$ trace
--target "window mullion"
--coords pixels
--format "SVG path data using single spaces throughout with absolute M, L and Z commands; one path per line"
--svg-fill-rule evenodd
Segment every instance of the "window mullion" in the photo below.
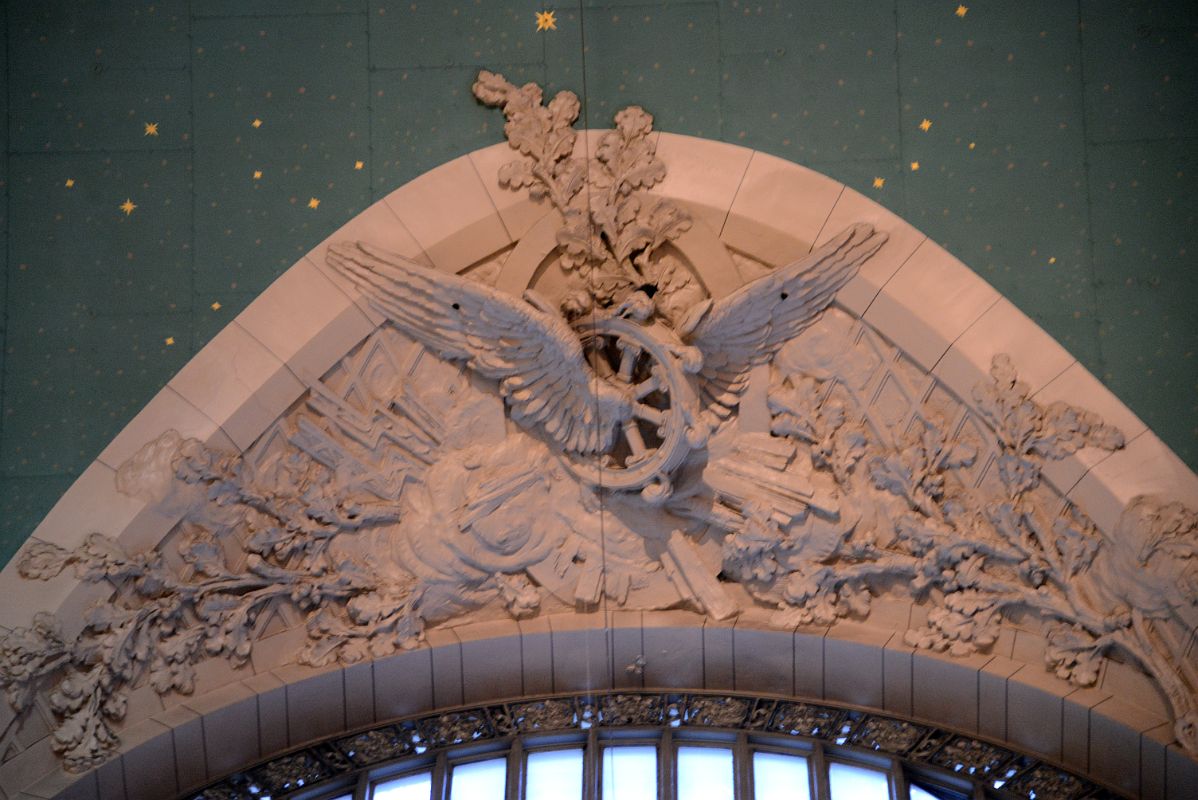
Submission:
M 736 742 L 733 749 L 734 789 L 736 800 L 753 800 L 753 777 L 752 754 L 748 745 L 748 737 L 746 732 L 742 731 L 737 734 Z
M 449 794 L 449 777 L 448 758 L 446 752 L 443 751 L 437 754 L 432 773 L 432 786 L 433 784 L 432 797 L 433 800 L 448 800 Z
M 659 791 L 658 796 L 660 800 L 675 800 L 676 793 L 675 788 L 675 758 L 672 731 L 668 726 L 663 732 L 659 746 Z
M 890 787 L 891 795 L 894 800 L 908 800 L 909 796 L 909 789 L 907 781 L 906 774 L 901 762 L 897 759 L 892 757 L 889 761 L 888 770 L 891 776 Z
M 508 752 L 507 765 L 507 774 L 506 797 L 510 800 L 522 800 L 525 781 L 525 761 L 521 738 L 515 737 Z
M 584 751 L 584 773 L 583 800 L 600 800 L 601 796 L 601 755 L 596 729 L 592 728 L 587 731 L 587 739 Z
M 811 754 L 809 774 L 811 778 L 811 785 L 812 797 L 816 800 L 831 800 L 830 785 L 828 774 L 828 767 L 822 744 L 816 743 Z
M 353 800 L 368 800 L 370 792 L 370 774 L 368 771 L 362 773 L 356 783 L 353 793 Z

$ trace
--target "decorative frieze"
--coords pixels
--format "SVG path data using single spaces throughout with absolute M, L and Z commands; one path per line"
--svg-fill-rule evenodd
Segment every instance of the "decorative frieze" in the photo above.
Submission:
M 294 658 L 306 664 L 355 663 L 419 644 L 428 629 L 469 615 L 523 618 L 565 608 L 690 609 L 720 620 L 762 610 L 779 628 L 869 618 L 875 596 L 898 592 L 929 608 L 925 623 L 905 634 L 910 645 L 960 656 L 990 649 L 1010 615 L 1035 615 L 1048 627 L 1047 668 L 1078 686 L 1093 685 L 1109 652 L 1141 665 L 1173 706 L 1178 741 L 1198 753 L 1198 688 L 1182 657 L 1198 601 L 1198 515 L 1180 504 L 1149 496 L 1133 499 L 1115 530 L 1102 532 L 1040 479 L 1045 464 L 1085 448 L 1121 448 L 1123 435 L 1080 407 L 1038 403 L 1003 355 L 965 404 L 865 324 L 831 305 L 836 292 L 886 241 L 885 233 L 857 224 L 794 263 L 766 273 L 724 297 L 711 298 L 676 241 L 694 222 L 683 208 L 647 193 L 666 173 L 654 150 L 650 116 L 639 109 L 623 110 L 588 162 L 575 156 L 577 100 L 563 92 L 543 107 L 540 90 L 482 72 L 475 94 L 503 110 L 517 160 L 500 170 L 501 184 L 549 200 L 561 220 L 556 247 L 523 300 L 471 279 L 432 270 L 359 241 L 330 247 L 329 264 L 353 281 L 386 322 L 319 380 L 243 454 L 221 452 L 167 430 L 118 470 L 117 488 L 155 507 L 182 510 L 182 520 L 158 548 L 136 553 L 97 533 L 73 550 L 37 541 L 19 556 L 22 577 L 45 580 L 71 569 L 80 581 L 113 586 L 112 599 L 90 608 L 79 636 L 67 639 L 50 613 L 0 638 L 0 684 L 22 714 L 42 692 L 59 723 L 53 743 L 71 771 L 94 767 L 114 753 L 130 690 L 148 682 L 158 693 L 191 693 L 202 658 L 245 664 L 267 624 L 281 608 L 304 620 L 309 638 Z M 528 722 L 561 726 L 568 711 L 548 701 L 521 706 L 515 716 L 441 719 L 424 740 L 448 745 Z M 739 713 L 775 730 L 811 737 L 841 723 L 813 705 L 791 704 L 767 718 L 708 702 L 691 724 L 723 724 Z M 678 711 L 620 695 L 578 713 L 598 725 L 619 717 L 655 725 Z M 880 727 L 867 735 L 884 750 L 904 747 L 914 730 Z M 371 739 L 345 759 L 386 745 Z

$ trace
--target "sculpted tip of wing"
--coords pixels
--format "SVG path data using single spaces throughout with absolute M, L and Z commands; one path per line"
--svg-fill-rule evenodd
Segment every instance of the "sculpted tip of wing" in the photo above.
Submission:
M 604 450 L 611 433 L 596 423 L 595 396 L 578 338 L 561 317 L 539 310 L 522 300 L 463 277 L 433 270 L 362 242 L 342 242 L 329 247 L 327 262 L 354 283 L 369 300 L 372 306 L 405 333 L 446 359 L 464 361 L 482 376 L 498 380 L 514 420 L 525 426 L 539 425 L 558 443 L 584 453 Z
M 837 291 L 855 275 L 858 267 L 885 243 L 888 236 L 863 222 L 850 227 L 813 252 L 746 285 L 714 304 L 689 337 L 689 343 L 700 348 L 704 355 L 704 365 L 700 373 L 705 404 L 722 417 L 727 416 L 739 401 L 751 368 L 770 359 L 784 343 L 804 330 L 831 302 Z

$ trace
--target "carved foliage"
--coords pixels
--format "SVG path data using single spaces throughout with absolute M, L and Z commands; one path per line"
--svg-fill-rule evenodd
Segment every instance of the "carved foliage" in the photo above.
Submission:
M 546 106 L 542 106 L 542 91 L 533 83 L 518 88 L 498 74 L 482 71 L 474 86 L 475 96 L 485 104 L 501 108 L 507 120 L 505 130 L 510 146 L 525 157 L 500 168 L 499 184 L 513 190 L 527 189 L 534 200 L 548 198 L 564 220 L 557 234 L 562 268 L 578 273 L 584 287 L 563 299 L 563 309 L 570 317 L 586 313 L 594 305 L 609 306 L 648 283 L 663 293 L 657 304 L 665 309 L 669 298 L 683 292 L 699 300 L 703 294 L 687 271 L 671 259 L 656 257 L 659 249 L 692 227 L 689 214 L 671 201 L 643 194 L 664 179 L 667 167 L 656 157 L 652 134 L 652 116 L 636 106 L 621 110 L 615 117 L 615 128 L 602 134 L 590 162 L 572 157 L 577 133 L 572 128 L 581 106 L 573 92 L 561 91 Z
M 705 347 L 669 345 L 688 375 L 729 366 L 719 401 L 698 420 L 683 454 L 653 486 L 662 491 L 638 495 L 580 481 L 539 438 L 506 425 L 500 387 L 469 378 L 384 326 L 351 354 L 242 456 L 216 452 L 171 431 L 149 444 L 117 473 L 120 490 L 182 515 L 167 547 L 137 554 L 96 533 L 73 551 L 39 542 L 23 551 L 19 571 L 28 579 L 49 579 L 71 568 L 79 580 L 115 586 L 113 598 L 88 610 L 82 633 L 67 641 L 50 614 L 0 637 L 0 681 L 12 706 L 24 712 L 43 689 L 60 722 L 53 743 L 72 771 L 96 765 L 113 752 L 130 689 L 147 682 L 160 693 L 193 691 L 196 661 L 213 656 L 243 665 L 265 627 L 282 606 L 302 616 L 310 637 L 297 657 L 307 664 L 352 663 L 418 644 L 425 628 L 486 608 L 518 618 L 601 601 L 639 610 L 686 606 L 725 619 L 753 602 L 772 608 L 781 627 L 868 616 L 875 593 L 905 589 L 929 607 L 926 625 L 905 635 L 909 644 L 961 656 L 993 645 L 1005 614 L 1030 612 L 1047 620 L 1049 669 L 1081 686 L 1094 683 L 1111 649 L 1135 659 L 1158 681 L 1173 706 L 1181 743 L 1198 753 L 1196 688 L 1167 644 L 1198 603 L 1198 515 L 1181 505 L 1143 497 L 1131 502 L 1115 532 L 1103 533 L 1041 481 L 1043 464 L 1086 447 L 1119 448 L 1123 436 L 1092 414 L 1063 403 L 1040 405 L 1003 355 L 974 393 L 976 412 L 937 392 L 935 384 L 861 324 L 834 310 L 815 320 L 832 292 L 808 307 L 767 280 L 756 288 L 768 295 L 779 326 L 752 319 L 753 335 L 700 338 Z M 551 199 L 565 221 L 560 238 L 565 266 L 586 274 L 592 291 L 574 310 L 649 296 L 632 290 L 649 283 L 683 289 L 652 254 L 689 225 L 682 211 L 639 194 L 665 174 L 650 145 L 651 119 L 637 108 L 621 112 L 588 166 L 572 158 L 577 99 L 565 92 L 543 107 L 539 87 L 516 87 L 485 71 L 474 89 L 481 101 L 504 108 L 510 144 L 525 158 L 503 168 L 501 182 Z M 722 727 L 747 714 L 754 724 L 796 735 L 830 737 L 845 723 L 839 712 L 792 702 L 750 711 L 737 702 L 706 700 L 685 711 L 636 695 L 617 695 L 580 707 L 553 700 L 512 708 L 501 718 L 456 714 L 425 721 L 412 742 L 426 747 L 563 724 L 647 725 L 678 719 Z M 766 343 L 772 358 L 764 391 L 770 431 L 745 433 L 730 415 L 756 361 L 728 357 L 736 348 L 757 353 Z M 916 729 L 880 725 L 862 740 L 887 751 L 915 746 Z M 556 384 L 514 387 L 533 415 L 551 401 Z M 747 307 L 732 305 L 700 324 L 736 332 Z M 881 241 L 861 229 L 849 231 L 844 247 L 879 247 Z M 407 745 L 371 740 L 355 744 L 357 754 Z M 804 332 L 785 342 L 768 338 L 781 329 Z M 642 413 L 648 425 L 663 413 L 652 407 Z

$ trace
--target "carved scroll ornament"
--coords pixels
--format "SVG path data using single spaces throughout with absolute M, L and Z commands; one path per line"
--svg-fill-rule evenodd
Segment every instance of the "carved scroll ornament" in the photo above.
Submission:
M 90 609 L 80 635 L 67 639 L 50 613 L 0 638 L 0 684 L 20 712 L 42 691 L 60 722 L 53 739 L 69 770 L 85 770 L 112 755 L 130 690 L 148 680 L 159 693 L 193 691 L 197 661 L 215 656 L 241 665 L 281 607 L 302 613 L 310 638 L 296 658 L 309 664 L 350 663 L 416 645 L 428 627 L 501 608 L 515 618 L 600 603 L 633 609 L 685 607 L 726 619 L 752 606 L 769 608 L 780 627 L 868 617 L 874 596 L 904 591 L 929 609 L 926 624 L 906 634 L 910 645 L 962 655 L 991 647 L 1006 615 L 1042 616 L 1049 641 L 1047 667 L 1076 685 L 1093 685 L 1107 653 L 1136 660 L 1172 703 L 1179 742 L 1198 754 L 1198 681 L 1178 650 L 1198 605 L 1198 515 L 1179 504 L 1143 496 L 1131 502 L 1115 531 L 1105 534 L 1040 480 L 1043 465 L 1087 447 L 1118 449 L 1124 437 L 1092 414 L 1062 403 L 1039 405 L 1002 355 L 966 407 L 860 321 L 829 305 L 835 293 L 886 240 L 867 225 L 854 226 L 811 254 L 714 301 L 667 244 L 693 221 L 678 205 L 643 193 L 666 174 L 651 145 L 651 117 L 636 107 L 621 112 L 590 160 L 574 158 L 577 99 L 565 91 L 542 107 L 540 89 L 483 72 L 474 90 L 482 101 L 502 107 L 517 160 L 500 171 L 500 183 L 550 200 L 561 220 L 557 266 L 568 288 L 554 297 L 513 298 L 479 282 L 427 269 L 361 242 L 332 247 L 329 262 L 358 284 L 388 321 L 319 381 L 243 455 L 218 452 L 170 431 L 148 444 L 117 473 L 120 491 L 184 512 L 173 533 L 156 550 L 132 554 L 98 533 L 74 551 L 39 542 L 22 551 L 21 575 L 43 580 L 71 568 L 81 581 L 112 583 L 113 598 Z M 755 430 L 736 411 L 753 384 L 765 404 L 765 423 Z

